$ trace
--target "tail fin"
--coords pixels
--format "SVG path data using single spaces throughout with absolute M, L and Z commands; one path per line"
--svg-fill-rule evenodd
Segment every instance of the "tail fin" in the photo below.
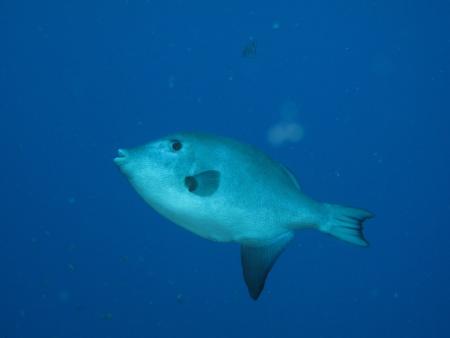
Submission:
M 327 233 L 337 238 L 359 246 L 368 246 L 369 244 L 364 237 L 363 230 L 363 222 L 368 219 L 373 217 L 373 214 L 365 210 L 337 205 L 331 204 L 325 204 L 325 205 L 329 211 L 329 216 L 326 222 L 319 226 L 319 230 L 325 233 Z

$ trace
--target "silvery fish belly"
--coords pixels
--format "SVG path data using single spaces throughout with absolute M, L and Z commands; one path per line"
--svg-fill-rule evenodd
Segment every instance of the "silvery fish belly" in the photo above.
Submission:
M 272 266 L 292 238 L 295 230 L 305 228 L 313 228 L 353 244 L 367 246 L 362 230 L 363 221 L 373 216 L 365 210 L 317 202 L 306 196 L 302 191 L 294 175 L 286 168 L 252 146 L 240 143 L 231 139 L 199 133 L 182 133 L 169 136 L 129 150 L 120 150 L 115 162 L 142 198 L 159 213 L 173 222 L 200 236 L 211 240 L 223 242 L 236 242 L 241 244 L 241 256 L 245 280 L 252 298 L 257 299 L 264 288 L 265 280 Z

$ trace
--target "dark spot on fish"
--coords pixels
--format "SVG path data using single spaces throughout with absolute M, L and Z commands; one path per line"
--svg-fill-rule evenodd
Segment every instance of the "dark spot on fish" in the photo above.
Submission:
M 195 178 L 196 177 L 191 176 L 187 176 L 186 178 L 185 176 L 185 184 L 186 186 L 190 192 L 194 192 L 197 188 L 198 184 Z

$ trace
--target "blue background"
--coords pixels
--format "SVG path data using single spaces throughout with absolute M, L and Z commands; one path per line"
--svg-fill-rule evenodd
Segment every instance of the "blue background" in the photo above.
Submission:
M 450 337 L 450 173 L 450 5 L 448 1 L 324 1 L 155 1 L 149 0 L 41 1 L 1 0 L 0 5 L 0 187 L 0 334 L 1 338 L 133 337 Z M 367 223 L 366 234 L 371 246 L 367 249 L 357 248 L 314 231 L 301 231 L 274 268 L 259 302 L 251 301 L 242 278 L 237 245 L 208 242 L 185 231 L 156 214 L 138 197 L 112 162 L 118 147 L 135 146 L 173 132 L 186 130 L 203 131 L 229 136 L 256 145 L 295 171 L 305 192 L 320 200 L 363 207 L 378 215 Z M 295 120 L 306 130 L 302 141 L 273 148 L 267 141 L 267 130 L 281 120 L 280 108 L 287 100 L 296 102 L 300 110 Z M 258 43 L 255 57 L 242 58 L 241 51 L 252 38 Z

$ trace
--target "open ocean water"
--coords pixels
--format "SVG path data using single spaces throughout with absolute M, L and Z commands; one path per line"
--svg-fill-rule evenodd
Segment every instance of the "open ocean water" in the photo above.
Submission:
M 132 0 L 53 1 L 0 0 L 0 338 L 164 338 L 168 337 L 251 338 L 449 338 L 450 330 L 450 2 L 445 0 L 251 1 L 193 1 Z M 366 208 L 377 215 L 365 227 L 369 248 L 352 246 L 316 231 L 300 231 L 270 273 L 264 292 L 256 303 L 249 297 L 242 275 L 238 245 L 209 242 L 180 228 L 151 210 L 128 184 L 112 161 L 120 147 L 132 147 L 177 131 L 200 131 L 231 137 L 256 146 L 294 171 L 305 193 L 319 200 Z

